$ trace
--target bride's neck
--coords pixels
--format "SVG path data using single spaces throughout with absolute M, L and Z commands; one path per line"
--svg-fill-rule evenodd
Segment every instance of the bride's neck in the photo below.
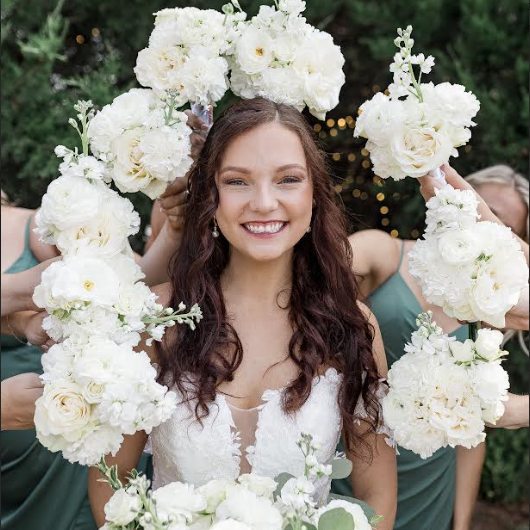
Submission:
M 282 292 L 290 289 L 292 282 L 292 253 L 288 252 L 276 260 L 261 262 L 249 259 L 239 254 L 233 254 L 221 278 L 222 285 L 225 297 L 234 301 L 241 301 L 246 300 L 250 302 L 270 303 L 277 307 L 278 295 Z

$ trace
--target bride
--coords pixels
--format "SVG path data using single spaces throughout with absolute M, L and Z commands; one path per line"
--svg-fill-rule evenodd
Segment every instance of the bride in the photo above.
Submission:
M 344 218 L 337 204 L 323 154 L 314 141 L 310 126 L 296 109 L 258 99 L 243 101 L 229 109 L 212 127 L 198 162 L 191 175 L 187 214 L 181 246 L 171 265 L 171 282 L 157 288 L 161 303 L 177 307 L 179 302 L 200 304 L 205 317 L 194 332 L 183 326 L 170 329 L 163 342 L 154 347 L 141 346 L 158 366 L 160 379 L 177 393 L 179 404 L 172 418 L 151 433 L 154 468 L 153 488 L 178 480 L 199 486 L 213 479 L 234 479 L 248 471 L 273 478 L 282 472 L 303 475 L 305 461 L 296 444 L 302 432 L 311 433 L 319 445 L 318 460 L 330 464 L 342 431 L 349 459 L 353 461 L 353 495 L 371 505 L 384 519 L 377 530 L 393 529 L 397 490 L 395 451 L 386 443 L 383 421 L 379 414 L 380 378 L 386 377 L 386 360 L 377 321 L 358 300 L 358 289 L 351 265 L 352 257 Z M 115 458 L 107 458 L 108 465 L 117 464 L 122 480 L 137 464 L 148 437 L 142 432 L 127 438 Z M 90 469 L 89 492 L 97 523 L 104 525 L 103 507 L 112 494 L 108 485 L 98 481 L 98 470 Z M 329 477 L 316 484 L 319 499 L 325 499 L 330 489 Z

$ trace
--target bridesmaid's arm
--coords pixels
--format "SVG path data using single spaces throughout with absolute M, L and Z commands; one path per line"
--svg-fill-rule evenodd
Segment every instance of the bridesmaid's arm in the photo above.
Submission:
M 370 428 L 366 422 L 361 421 L 361 424 L 356 427 L 356 435 L 365 436 L 366 443 L 372 448 L 372 459 L 365 448 L 359 447 L 356 455 L 346 454 L 353 464 L 353 471 L 351 477 L 353 489 L 355 497 L 367 503 L 376 510 L 377 514 L 384 516 L 384 520 L 378 525 L 377 530 L 393 530 L 397 507 L 397 466 L 395 450 L 387 444 L 385 435 L 372 433 L 365 435 Z M 369 319 L 370 324 L 375 328 L 373 347 L 374 354 L 380 377 L 387 377 L 387 365 L 382 338 L 376 319 L 363 304 L 359 304 Z
M 456 448 L 456 488 L 454 514 L 453 530 L 470 530 L 475 507 L 480 485 L 481 474 L 486 452 L 486 443 L 484 442 L 475 448 L 470 449 L 460 446 Z
M 105 458 L 108 466 L 117 465 L 119 478 L 122 484 L 125 485 L 130 472 L 137 467 L 143 450 L 147 441 L 147 434 L 143 431 L 139 431 L 133 435 L 124 437 L 124 442 L 115 457 L 108 455 Z M 88 490 L 89 498 L 94 518 L 99 528 L 105 524 L 105 517 L 104 508 L 106 504 L 113 495 L 113 491 L 107 482 L 98 482 L 103 477 L 98 469 L 94 467 L 90 467 L 88 477 Z

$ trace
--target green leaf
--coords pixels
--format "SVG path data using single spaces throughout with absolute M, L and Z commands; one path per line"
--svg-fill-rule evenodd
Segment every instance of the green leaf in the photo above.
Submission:
M 278 485 L 276 490 L 274 494 L 275 499 L 280 496 L 282 490 L 285 485 L 290 479 L 294 478 L 294 476 L 288 473 L 282 473 L 276 477 L 275 480 L 276 481 Z
M 335 458 L 332 463 L 332 470 L 331 479 L 335 480 L 339 480 L 344 479 L 350 477 L 352 472 L 353 466 L 351 461 L 345 458 Z
M 378 516 L 375 516 L 369 520 L 370 525 L 375 528 L 376 527 L 377 527 L 379 523 L 380 523 L 384 520 L 384 516 L 380 515 L 376 515 Z
M 336 494 L 330 494 L 327 501 L 328 505 L 332 500 L 340 500 L 348 502 L 352 504 L 355 504 L 360 506 L 368 520 L 370 520 L 377 516 L 377 515 L 374 509 L 366 503 L 357 499 L 350 497 L 340 495 Z
M 320 517 L 318 525 L 318 530 L 354 530 L 355 526 L 353 518 L 347 511 L 342 508 L 338 508 L 325 513 Z

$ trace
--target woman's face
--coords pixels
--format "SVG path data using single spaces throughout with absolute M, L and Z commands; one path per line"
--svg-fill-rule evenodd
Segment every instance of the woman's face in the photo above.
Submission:
M 526 204 L 517 191 L 507 185 L 495 183 L 483 184 L 475 189 L 488 205 L 492 211 L 504 224 L 512 229 L 514 233 L 523 238 L 526 236 L 527 227 L 526 222 L 528 214 L 528 210 Z
M 256 261 L 265 261 L 277 259 L 292 249 L 306 233 L 311 221 L 313 197 L 313 187 L 306 165 L 306 159 L 300 139 L 296 134 L 278 123 L 268 123 L 238 137 L 229 144 L 216 177 L 219 194 L 219 204 L 216 214 L 219 229 L 232 246 L 231 250 Z

